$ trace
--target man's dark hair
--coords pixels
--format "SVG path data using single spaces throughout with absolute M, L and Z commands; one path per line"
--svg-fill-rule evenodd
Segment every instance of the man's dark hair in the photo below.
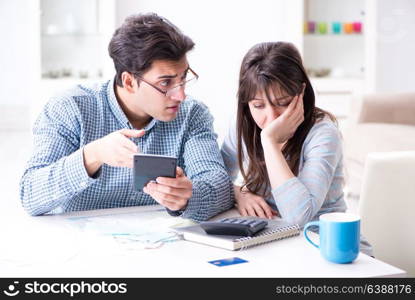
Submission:
M 113 60 L 116 71 L 115 81 L 118 86 L 122 86 L 121 74 L 125 71 L 132 73 L 136 76 L 141 76 L 146 70 L 150 68 L 153 61 L 158 60 L 164 60 L 177 61 L 184 57 L 185 54 L 194 47 L 194 43 L 190 38 L 185 35 L 174 25 L 166 19 L 154 13 L 140 14 L 127 17 L 123 24 L 115 32 L 109 44 L 108 50 L 110 56 Z

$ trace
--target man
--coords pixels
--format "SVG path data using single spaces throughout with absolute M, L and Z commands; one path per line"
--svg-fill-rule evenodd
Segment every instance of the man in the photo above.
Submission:
M 223 164 L 212 125 L 213 120 L 206 106 L 186 96 L 184 88 L 199 77 L 189 66 L 186 55 L 194 46 L 193 41 L 167 20 L 154 14 L 129 16 L 120 28 L 116 30 L 109 45 L 109 53 L 114 62 L 116 73 L 115 79 L 104 83 L 90 86 L 79 86 L 49 101 L 34 125 L 34 152 L 21 180 L 20 191 L 23 206 L 30 215 L 116 207 L 158 204 L 163 205 L 170 214 L 202 221 L 232 207 L 232 185 Z M 178 158 L 177 178 L 158 178 L 156 183 L 149 183 L 141 193 L 134 190 L 132 177 L 133 155 L 138 152 L 174 156 Z

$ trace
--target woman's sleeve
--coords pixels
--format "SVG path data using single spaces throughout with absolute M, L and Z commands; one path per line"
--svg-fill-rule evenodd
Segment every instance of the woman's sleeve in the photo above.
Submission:
M 237 157 L 237 152 L 236 129 L 236 121 L 234 120 L 230 124 L 228 132 L 223 141 L 221 149 L 221 154 L 223 158 L 225 166 L 229 176 L 231 177 L 231 181 L 234 182 L 238 175 L 239 169 Z
M 334 125 L 324 124 L 318 124 L 310 131 L 309 136 L 304 145 L 303 165 L 297 177 L 292 178 L 271 191 L 281 216 L 289 222 L 300 224 L 302 226 L 311 220 L 318 212 L 321 208 L 332 185 L 333 179 L 335 175 L 336 169 L 342 156 L 342 146 L 340 133 Z M 334 188 L 343 188 L 339 186 Z

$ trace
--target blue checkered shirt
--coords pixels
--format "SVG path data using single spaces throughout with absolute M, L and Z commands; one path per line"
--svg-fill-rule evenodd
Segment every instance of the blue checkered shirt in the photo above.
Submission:
M 114 80 L 87 86 L 79 85 L 53 98 L 47 103 L 34 125 L 33 131 L 34 139 L 34 151 L 27 165 L 20 183 L 20 195 L 23 207 L 31 215 L 39 215 L 72 211 L 158 204 L 150 195 L 134 190 L 132 172 L 131 168 L 121 167 L 114 167 L 104 164 L 94 178 L 88 176 L 83 160 L 83 146 L 110 133 L 124 128 L 133 129 L 126 116 L 118 104 L 114 91 Z M 233 203 L 232 184 L 227 173 L 216 141 L 217 137 L 213 130 L 213 119 L 205 105 L 189 97 L 181 104 L 176 120 L 164 122 L 153 119 L 145 128 L 146 133 L 143 137 L 130 139 L 137 144 L 142 153 L 174 156 L 178 158 L 178 164 L 184 171 L 193 184 L 193 194 L 182 214 L 183 217 L 199 221 L 205 220 L 232 207 Z

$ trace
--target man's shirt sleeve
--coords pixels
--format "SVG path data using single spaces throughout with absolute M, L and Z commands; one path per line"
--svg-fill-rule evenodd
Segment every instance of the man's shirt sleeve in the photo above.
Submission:
M 48 102 L 34 125 L 33 132 L 33 147 L 34 151 L 27 165 L 20 183 L 20 195 L 23 207 L 31 215 L 39 215 L 51 212 L 56 209 L 92 184 L 95 180 L 88 176 L 87 172 L 84 165 L 83 154 L 83 148 L 80 148 L 80 124 L 77 119 L 77 108 L 75 104 L 67 99 L 59 98 Z
M 201 221 L 206 220 L 226 210 L 230 209 L 233 205 L 233 191 L 232 184 L 225 168 L 219 149 L 217 142 L 217 136 L 213 130 L 213 118 L 205 105 L 201 104 L 193 108 L 187 139 L 184 146 L 184 159 L 186 176 L 192 181 L 193 187 L 193 194 L 189 201 L 187 206 L 182 215 L 183 217 Z

